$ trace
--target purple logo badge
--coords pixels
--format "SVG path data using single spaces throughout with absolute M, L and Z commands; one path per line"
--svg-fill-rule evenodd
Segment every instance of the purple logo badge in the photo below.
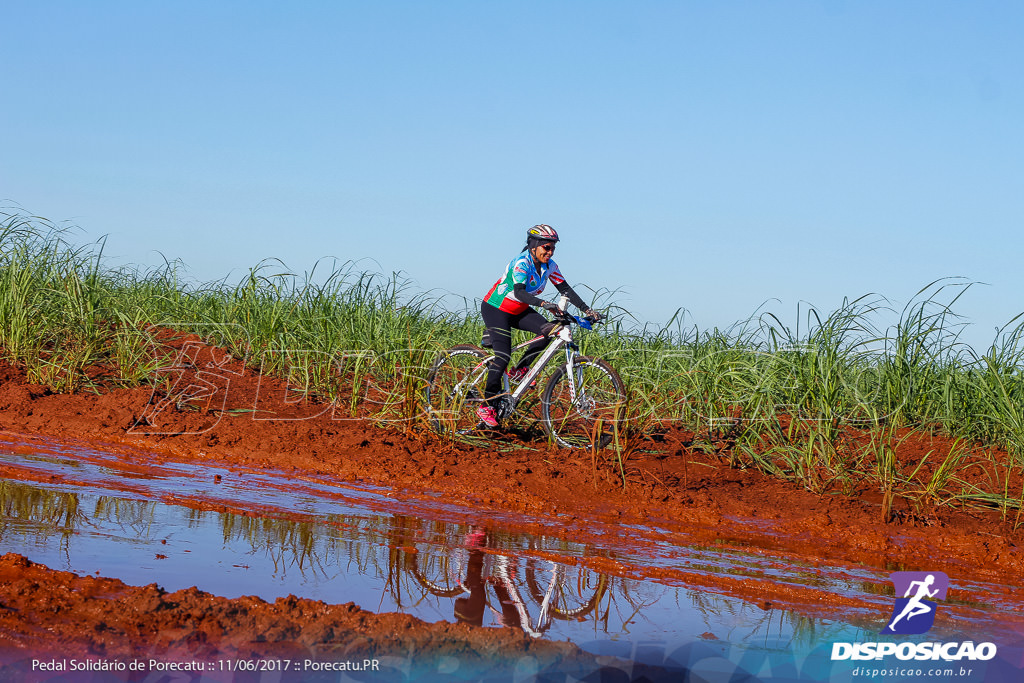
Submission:
M 905 635 L 926 633 L 933 625 L 936 611 L 936 604 L 933 600 L 945 600 L 948 587 L 948 577 L 942 572 L 895 572 L 889 576 L 895 587 L 896 599 L 892 616 L 887 625 L 880 633 L 885 634 L 901 634 Z

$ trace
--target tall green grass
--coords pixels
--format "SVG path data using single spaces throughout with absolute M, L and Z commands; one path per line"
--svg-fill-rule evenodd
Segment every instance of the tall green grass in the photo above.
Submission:
M 447 310 L 428 294 L 413 292 L 410 283 L 400 277 L 353 271 L 351 263 L 331 264 L 334 268 L 322 278 L 314 271 L 300 276 L 288 272 L 279 262 L 267 261 L 255 266 L 236 284 L 220 281 L 198 284 L 187 283 L 181 263 L 169 262 L 154 270 L 104 269 L 101 243 L 82 247 L 71 244 L 68 232 L 36 218 L 0 213 L 0 344 L 4 357 L 26 367 L 31 378 L 62 392 L 98 387 L 97 368 L 110 370 L 103 378 L 108 383 L 136 384 L 146 380 L 160 365 L 146 353 L 155 346 L 154 327 L 170 327 L 200 334 L 264 371 L 301 379 L 310 391 L 337 389 L 330 381 L 340 371 L 361 365 L 374 368 L 380 380 L 396 379 L 430 362 L 434 350 L 481 334 L 483 326 L 460 311 Z
M 733 443 L 733 465 L 753 465 L 821 491 L 877 464 L 847 439 L 850 428 L 876 431 L 909 427 L 944 433 L 968 443 L 1003 447 L 1010 454 L 1006 468 L 1024 468 L 1024 323 L 1019 316 L 1008 323 L 980 353 L 958 341 L 963 324 L 952 308 L 969 283 L 942 279 L 923 288 L 898 314 L 898 322 L 879 328 L 879 314 L 893 311 L 882 297 L 861 297 L 825 314 L 812 308 L 799 313 L 792 327 L 773 314 L 762 313 L 727 330 L 682 328 L 675 317 L 665 328 L 630 326 L 627 314 L 614 308 L 614 293 L 598 293 L 594 304 L 610 312 L 612 322 L 594 333 L 579 335 L 584 354 L 605 358 L 615 366 L 630 388 L 629 427 L 621 438 L 641 439 L 672 422 L 708 437 L 726 434 Z M 405 278 L 358 271 L 352 262 L 321 261 L 309 273 L 295 274 L 275 259 L 259 263 L 237 282 L 190 283 L 178 261 L 147 270 L 104 267 L 103 244 L 74 245 L 70 233 L 42 219 L 0 211 L 0 354 L 25 367 L 30 377 L 59 391 L 101 390 L 112 385 L 136 385 L 150 380 L 166 360 L 154 354 L 156 328 L 171 328 L 200 334 L 262 371 L 288 378 L 296 389 L 333 401 L 343 413 L 413 424 L 421 413 L 422 380 L 436 352 L 449 346 L 479 339 L 483 329 L 474 303 L 418 290 Z

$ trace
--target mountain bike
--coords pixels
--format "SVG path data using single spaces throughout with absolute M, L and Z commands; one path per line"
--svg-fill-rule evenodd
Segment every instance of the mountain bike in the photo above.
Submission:
M 565 362 L 553 370 L 541 394 L 541 424 L 546 434 L 561 446 L 571 448 L 603 448 L 611 442 L 618 423 L 622 420 L 626 401 L 625 387 L 617 372 L 604 360 L 580 355 L 578 346 L 573 339 L 573 327 L 592 330 L 592 323 L 586 319 L 564 313 L 553 317 L 557 325 L 550 333 L 552 340 L 518 383 L 511 389 L 508 376 L 503 377 L 503 393 L 496 409 L 500 420 L 506 420 L 515 413 L 517 405 L 531 389 L 544 369 L 560 350 L 564 352 Z M 452 347 L 438 355 L 427 373 L 426 409 L 436 432 L 458 435 L 466 435 L 486 428 L 476 416 L 476 409 L 484 403 L 484 388 L 489 364 L 495 355 L 477 346 L 466 344 Z M 537 336 L 515 346 L 512 353 L 542 338 Z M 565 311 L 564 299 L 558 307 Z

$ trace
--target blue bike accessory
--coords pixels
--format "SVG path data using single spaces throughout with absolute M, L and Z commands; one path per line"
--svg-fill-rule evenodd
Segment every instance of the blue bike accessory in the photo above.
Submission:
M 587 330 L 592 330 L 592 323 L 584 318 L 581 318 L 577 316 L 572 316 L 580 327 Z

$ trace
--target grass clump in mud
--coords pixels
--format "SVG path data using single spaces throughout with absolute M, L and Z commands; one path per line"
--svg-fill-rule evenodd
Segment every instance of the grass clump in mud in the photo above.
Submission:
M 958 340 L 964 325 L 953 306 L 971 283 L 942 279 L 924 288 L 898 312 L 882 297 L 861 297 L 826 315 L 812 308 L 798 315 L 795 328 L 766 312 L 726 330 L 683 329 L 674 319 L 662 329 L 628 327 L 628 315 L 609 306 L 612 323 L 579 338 L 582 352 L 611 362 L 630 388 L 627 423 L 616 431 L 615 457 L 606 461 L 626 482 L 629 456 L 672 426 L 694 433 L 693 447 L 725 451 L 730 465 L 757 468 L 819 492 L 876 490 L 886 511 L 897 497 L 917 503 L 995 506 L 1009 518 L 1022 510 L 1021 472 L 1024 468 L 1024 323 L 1012 319 L 981 354 Z M 287 378 L 295 391 L 329 401 L 347 414 L 410 426 L 420 421 L 423 380 L 436 352 L 455 344 L 477 341 L 483 330 L 474 303 L 417 290 L 398 274 L 388 276 L 358 271 L 353 263 L 323 261 L 301 277 L 274 260 L 258 264 L 237 282 L 187 283 L 178 261 L 148 270 L 105 268 L 102 243 L 74 246 L 67 232 L 41 219 L 0 211 L 0 347 L 3 357 L 26 368 L 31 380 L 67 392 L 149 383 L 168 360 L 159 354 L 161 330 L 195 333 L 263 372 Z M 945 435 L 954 445 L 904 461 L 892 457 L 924 434 Z M 999 458 L 983 464 L 973 453 L 989 446 L 1005 450 Z M 885 327 L 876 323 L 882 313 L 895 313 L 899 320 Z M 593 304 L 600 308 L 614 295 L 603 292 Z

